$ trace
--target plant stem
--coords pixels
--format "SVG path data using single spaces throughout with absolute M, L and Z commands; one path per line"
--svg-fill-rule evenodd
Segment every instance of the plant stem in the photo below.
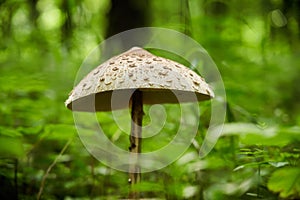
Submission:
M 71 138 L 70 138 L 64 146 L 60 153 L 59 153 L 51 164 L 47 169 L 46 172 L 43 177 L 41 183 L 39 191 L 37 196 L 37 200 L 41 199 L 41 197 L 45 184 L 46 179 L 48 176 L 53 167 L 55 166 L 59 159 L 64 153 L 65 151 L 71 143 L 74 137 L 73 137 Z
M 131 153 L 130 154 L 129 175 L 129 179 L 128 181 L 130 185 L 129 198 L 130 199 L 138 199 L 139 197 L 139 192 L 132 189 L 133 185 L 140 182 L 141 178 L 141 171 L 140 167 L 138 163 L 139 153 L 141 153 L 142 131 L 143 108 L 143 106 L 142 91 L 136 90 L 133 94 L 131 98 L 131 128 L 130 141 L 130 145 L 129 149 Z

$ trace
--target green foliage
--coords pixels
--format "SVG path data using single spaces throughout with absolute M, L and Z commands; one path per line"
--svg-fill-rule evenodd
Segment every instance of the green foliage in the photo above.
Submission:
M 24 151 L 22 147 L 22 143 L 18 138 L 4 137 L 0 137 L 0 153 L 1 157 L 20 157 L 24 155 Z
M 278 192 L 282 198 L 293 198 L 295 199 L 300 197 L 300 172 L 299 167 L 285 167 L 277 170 L 272 174 L 268 183 L 268 187 L 271 191 Z
M 289 128 L 283 127 L 273 127 L 263 128 L 258 125 L 247 123 L 231 123 L 229 124 L 225 124 L 223 128 L 222 136 L 226 136 L 235 135 L 239 137 L 239 141 L 243 144 L 248 145 L 254 145 L 275 146 L 285 146 L 291 143 L 300 143 L 300 127 L 287 127 Z
M 149 8 L 149 25 L 170 28 L 186 33 L 202 45 L 208 52 L 216 63 L 222 75 L 227 93 L 227 120 L 223 127 L 222 134 L 213 150 L 203 159 L 199 159 L 199 150 L 209 125 L 210 103 L 204 102 L 200 104 L 201 121 L 194 141 L 185 153 L 175 162 L 163 169 L 142 175 L 142 183 L 136 185 L 133 189 L 140 191 L 142 197 L 168 199 L 300 199 L 300 193 L 300 86 L 299 33 L 300 29 L 299 2 L 294 0 L 249 1 L 183 0 L 179 1 L 167 0 L 148 0 Z M 111 169 L 98 161 L 89 154 L 78 137 L 71 112 L 64 107 L 64 102 L 73 86 L 77 71 L 85 57 L 97 44 L 104 40 L 108 27 L 115 24 L 108 24 L 107 15 L 113 1 L 105 0 L 62 1 L 58 0 L 18 1 L 1 0 L 0 5 L 0 190 L 0 199 L 4 199 L 7 194 L 12 200 L 17 194 L 20 199 L 34 199 L 42 188 L 42 199 L 115 199 L 126 198 L 128 193 L 127 174 Z M 178 129 L 180 111 L 177 106 L 167 105 L 164 113 L 160 113 L 160 108 L 154 109 L 145 105 L 144 126 L 153 123 L 156 129 L 162 128 L 159 120 L 165 116 L 166 120 L 160 133 L 143 141 L 143 152 L 150 152 L 161 148 L 171 141 Z M 119 112 L 122 129 L 115 123 L 112 113 L 96 113 L 98 121 L 109 139 L 121 148 L 127 150 L 129 143 L 127 134 L 130 128 L 130 116 L 127 110 Z M 90 135 L 94 130 L 87 128 L 98 126 L 82 117 L 83 125 L 81 129 Z M 166 52 L 150 49 L 154 53 L 159 53 L 183 63 L 188 64 L 181 58 L 172 56 Z M 145 135 L 151 135 L 151 131 L 145 131 Z M 157 115 L 161 117 L 156 119 L 150 118 Z

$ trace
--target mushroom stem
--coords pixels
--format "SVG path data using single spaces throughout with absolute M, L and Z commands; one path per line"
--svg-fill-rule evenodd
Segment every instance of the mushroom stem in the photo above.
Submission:
M 142 130 L 143 109 L 143 105 L 142 92 L 137 89 L 138 90 L 135 90 L 131 98 L 131 119 L 132 117 L 131 124 L 130 145 L 129 149 L 131 153 L 130 154 L 129 176 L 129 180 L 127 181 L 131 184 L 129 185 L 131 186 L 141 181 L 141 171 L 140 167 L 138 163 L 139 153 L 141 153 Z M 131 187 L 131 189 L 129 193 L 129 198 L 135 199 L 139 198 L 139 194 L 137 191 L 133 191 Z

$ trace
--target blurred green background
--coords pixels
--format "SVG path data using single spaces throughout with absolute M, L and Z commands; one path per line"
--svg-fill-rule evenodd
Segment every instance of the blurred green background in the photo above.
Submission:
M 73 86 L 77 71 L 88 53 L 108 37 L 125 30 L 137 27 L 150 26 L 170 28 L 184 33 L 198 41 L 208 52 L 218 66 L 225 85 L 227 96 L 227 114 L 223 134 L 211 153 L 203 159 L 198 158 L 198 145 L 202 143 L 209 121 L 210 103 L 201 104 L 204 116 L 195 140 L 183 157 L 165 169 L 142 175 L 143 182 L 135 187 L 143 197 L 168 199 L 300 199 L 300 193 L 300 72 L 300 0 L 176 0 L 64 0 L 0 0 L 0 192 L 0 199 L 116 199 L 126 197 L 128 192 L 127 174 L 110 169 L 96 160 L 86 151 L 78 137 L 74 125 L 72 113 L 64 107 L 64 102 Z M 118 129 L 109 113 L 99 114 L 112 138 Z M 169 141 L 177 127 L 169 125 L 166 129 L 167 133 L 162 140 Z M 161 143 L 145 146 L 145 151 L 157 148 Z M 127 134 L 118 138 L 127 142 Z

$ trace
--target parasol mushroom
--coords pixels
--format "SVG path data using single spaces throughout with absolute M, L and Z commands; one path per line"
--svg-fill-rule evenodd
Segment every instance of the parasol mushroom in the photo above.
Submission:
M 156 56 L 141 48 L 135 46 L 129 50 L 108 60 L 90 72 L 73 90 L 64 104 L 73 111 L 85 111 L 89 112 L 100 111 L 109 111 L 131 107 L 131 122 L 130 145 L 130 159 L 132 159 L 132 163 L 129 167 L 129 182 L 132 186 L 140 181 L 140 174 L 141 170 L 138 164 L 138 157 L 141 150 L 143 108 L 143 104 L 178 103 L 178 96 L 181 102 L 201 101 L 211 99 L 214 95 L 206 81 L 196 73 L 183 65 L 168 59 Z M 112 99 L 113 93 L 124 94 L 124 98 Z M 138 198 L 138 193 L 131 192 L 129 198 Z M 130 102 L 126 101 L 125 96 L 131 95 Z

